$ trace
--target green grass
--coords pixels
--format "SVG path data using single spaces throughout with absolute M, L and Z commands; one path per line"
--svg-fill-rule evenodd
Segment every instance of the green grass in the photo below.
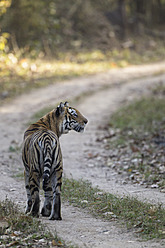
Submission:
M 99 217 L 110 221 L 114 220 L 119 221 L 126 225 L 128 229 L 134 230 L 136 232 L 144 238 L 149 239 L 157 238 L 161 239 L 165 238 L 165 209 L 160 205 L 156 206 L 148 203 L 144 203 L 136 199 L 136 198 L 124 196 L 125 197 L 118 197 L 112 194 L 103 192 L 97 188 L 93 188 L 89 182 L 85 181 L 77 181 L 72 179 L 68 179 L 64 178 L 62 194 L 65 201 L 67 201 L 75 206 L 86 209 L 96 217 Z
M 123 129 L 121 130 L 128 129 L 141 129 L 144 131 L 152 131 L 156 122 L 158 123 L 163 121 L 165 110 L 165 98 L 160 98 L 150 97 L 148 98 L 144 98 L 134 102 L 127 106 L 122 108 L 111 116 L 111 118 L 110 123 L 113 127 Z M 164 124 L 163 127 L 165 127 Z
M 161 83 L 152 89 L 151 88 L 150 96 L 142 98 L 133 102 L 128 104 L 117 111 L 110 117 L 110 121 L 108 126 L 107 131 L 112 129 L 114 135 L 109 137 L 107 140 L 107 144 L 106 149 L 109 150 L 111 163 L 114 164 L 118 161 L 121 161 L 120 165 L 116 166 L 115 169 L 121 172 L 125 170 L 129 177 L 133 173 L 135 178 L 134 183 L 140 183 L 150 185 L 154 184 L 162 190 L 165 190 L 165 180 L 163 171 L 164 165 L 165 167 L 164 160 L 165 132 L 165 86 Z M 117 155 L 116 157 L 111 157 L 113 150 Z M 134 159 L 138 161 L 134 164 Z M 136 174 L 137 171 L 141 174 Z M 119 152 L 116 153 L 116 149 Z
M 24 178 L 24 174 L 22 169 L 21 167 L 21 172 L 20 172 L 16 174 L 14 172 L 13 178 L 22 179 Z
M 27 215 L 24 215 L 19 209 L 17 205 L 13 202 L 7 199 L 3 201 L 0 201 L 0 244 L 3 245 L 9 245 L 13 247 L 19 246 L 24 247 L 42 247 L 50 247 L 50 244 L 55 244 L 57 248 L 59 246 L 64 248 L 67 247 L 57 236 L 56 234 L 54 235 L 48 231 L 48 228 L 46 227 L 37 219 Z

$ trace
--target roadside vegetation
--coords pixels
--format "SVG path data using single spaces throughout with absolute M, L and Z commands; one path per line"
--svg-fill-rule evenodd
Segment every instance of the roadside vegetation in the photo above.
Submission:
M 112 194 L 103 192 L 97 188 L 93 188 L 89 182 L 85 181 L 78 181 L 71 179 L 64 178 L 62 194 L 64 200 L 77 207 L 86 209 L 96 217 L 102 218 L 108 221 L 115 221 L 119 224 L 127 225 L 128 230 L 132 231 L 140 237 L 146 239 L 151 239 L 155 238 L 164 239 L 165 237 L 165 209 L 160 205 L 154 205 L 144 202 L 139 201 L 135 198 L 126 196 L 118 197 Z
M 129 180 L 136 184 L 144 185 L 146 187 L 159 188 L 161 192 L 165 192 L 165 120 L 165 86 L 164 82 L 160 82 L 159 86 L 152 89 L 150 95 L 127 104 L 111 116 L 109 124 L 106 128 L 107 130 L 105 137 L 106 143 L 105 148 L 108 152 L 107 159 L 107 165 L 120 173 L 124 173 L 126 177 L 124 182 L 125 184 Z M 101 142 L 102 140 L 97 139 Z
M 43 225 L 40 220 L 37 219 L 30 216 L 26 215 L 23 214 L 15 203 L 8 199 L 7 199 L 3 201 L 0 201 L 0 246 L 3 247 L 46 247 L 44 248 L 51 247 L 60 247 L 64 248 L 69 247 L 54 234 L 50 233 L 47 227 L 43 226 Z

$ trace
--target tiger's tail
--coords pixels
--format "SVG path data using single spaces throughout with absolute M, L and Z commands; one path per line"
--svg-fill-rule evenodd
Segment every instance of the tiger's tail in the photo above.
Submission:
M 47 187 L 49 181 L 50 175 L 51 174 L 47 175 L 49 174 L 44 172 L 43 177 L 43 190 L 45 191 Z
M 51 157 L 47 157 L 44 162 L 44 166 L 43 179 L 43 190 L 45 191 L 47 188 L 49 183 L 50 175 L 50 170 L 52 165 L 52 161 Z
M 43 152 L 44 156 L 44 161 L 43 178 L 43 190 L 46 191 L 47 191 L 50 186 L 49 185 L 51 169 L 52 169 L 52 165 L 54 162 L 55 158 L 56 146 L 56 142 L 55 137 L 52 137 L 52 134 L 50 135 L 45 136 L 45 147 Z

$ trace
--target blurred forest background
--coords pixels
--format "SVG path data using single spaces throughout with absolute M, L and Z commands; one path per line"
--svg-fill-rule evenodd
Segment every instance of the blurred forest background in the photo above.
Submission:
M 44 78 L 58 80 L 86 74 L 105 71 L 111 68 L 161 60 L 165 55 L 164 43 L 165 37 L 165 0 L 103 0 L 69 0 L 65 1 L 55 0 L 40 0 L 36 1 L 30 0 L 0 0 L 0 85 L 1 99 L 17 94 L 28 88 L 41 86 L 50 83 Z M 14 82 L 17 82 L 18 88 Z

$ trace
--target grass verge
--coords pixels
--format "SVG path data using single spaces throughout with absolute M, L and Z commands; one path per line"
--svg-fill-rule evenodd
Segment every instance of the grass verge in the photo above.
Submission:
M 105 219 L 109 221 L 114 220 L 119 220 L 126 224 L 128 229 L 133 229 L 135 232 L 140 234 L 142 238 L 150 239 L 157 238 L 161 239 L 165 238 L 165 209 L 163 209 L 161 205 L 156 206 L 148 203 L 144 203 L 132 197 L 117 197 L 114 195 L 100 191 L 98 188 L 93 188 L 89 182 L 83 181 L 77 181 L 72 179 L 68 179 L 64 178 L 63 189 L 63 196 L 64 200 L 75 206 L 80 207 L 86 209 L 96 217 L 100 217 Z
M 161 84 L 158 86 L 151 90 L 151 95 L 131 103 L 124 107 L 123 107 L 112 115 L 107 130 L 108 134 L 106 134 L 107 140 L 106 147 L 107 151 L 107 165 L 110 166 L 120 173 L 127 173 L 129 179 L 134 183 L 142 184 L 147 187 L 158 188 L 163 192 L 165 192 L 165 159 L 164 155 L 165 141 L 165 115 L 164 117 L 165 109 L 165 86 Z
M 119 128 L 123 130 L 126 129 L 140 129 L 145 132 L 155 132 L 155 130 L 159 129 L 159 125 L 158 127 L 159 122 L 162 122 L 162 128 L 164 128 L 165 126 L 164 119 L 163 119 L 165 111 L 165 100 L 164 98 L 158 99 L 160 98 L 151 97 L 147 97 L 149 98 L 144 98 L 137 101 L 123 108 L 112 115 L 110 123 L 112 125 L 116 128 Z
M 21 212 L 16 204 L 11 201 L 7 199 L 5 201 L 1 201 L 0 204 L 0 245 L 4 245 L 6 247 L 41 247 L 53 247 L 51 246 L 59 247 L 63 247 L 63 248 L 67 247 L 55 234 L 55 236 L 47 230 L 45 226 L 43 226 L 39 220 L 30 216 L 25 215 Z

